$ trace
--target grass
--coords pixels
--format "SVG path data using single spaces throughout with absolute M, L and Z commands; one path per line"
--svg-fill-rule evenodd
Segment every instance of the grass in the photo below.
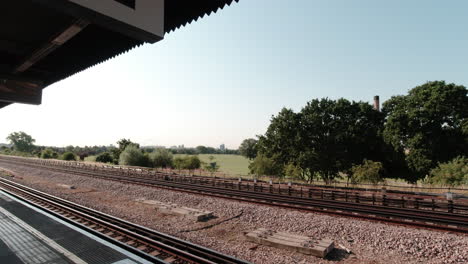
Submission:
M 96 162 L 96 159 L 97 155 L 93 155 L 85 157 L 84 161 L 89 162 Z
M 241 174 L 246 176 L 249 172 L 248 166 L 249 164 L 249 160 L 241 155 L 219 154 L 198 154 L 200 160 L 207 163 L 210 162 L 209 156 L 213 156 L 215 161 L 220 167 L 220 172 L 223 172 L 227 174 L 236 175 Z M 182 154 L 178 154 L 173 157 L 180 156 L 185 156 Z

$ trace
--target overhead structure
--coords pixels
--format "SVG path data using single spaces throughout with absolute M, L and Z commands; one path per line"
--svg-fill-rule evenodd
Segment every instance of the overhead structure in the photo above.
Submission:
M 239 0 L 48 0 L 16 0 L 12 1 L 1 1 L 0 6 L 1 13 L 0 18 L 0 108 L 13 103 L 41 104 L 42 89 L 85 69 L 114 57 L 144 43 L 154 43 L 163 39 L 165 34 L 224 7 Z

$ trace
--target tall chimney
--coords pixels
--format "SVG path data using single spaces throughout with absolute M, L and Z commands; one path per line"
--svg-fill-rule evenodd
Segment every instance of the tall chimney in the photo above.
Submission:
M 380 107 L 379 96 L 377 95 L 375 96 L 374 97 L 374 109 L 378 111 L 380 111 Z

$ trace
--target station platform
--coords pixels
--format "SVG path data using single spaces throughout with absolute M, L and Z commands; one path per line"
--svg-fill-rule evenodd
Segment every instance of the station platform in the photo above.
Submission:
M 69 264 L 73 263 L 80 264 L 88 263 L 105 264 L 145 264 L 149 262 L 133 254 L 115 246 L 83 230 L 64 222 L 57 218 L 34 208 L 0 191 L 0 263 L 9 264 Z

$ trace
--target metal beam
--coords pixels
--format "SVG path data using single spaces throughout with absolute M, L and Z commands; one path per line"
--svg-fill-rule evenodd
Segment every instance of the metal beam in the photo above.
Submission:
M 87 20 L 79 19 L 76 21 L 62 32 L 58 34 L 49 42 L 45 44 L 41 47 L 35 51 L 15 68 L 14 73 L 19 73 L 23 72 L 58 48 L 85 28 L 89 23 Z

